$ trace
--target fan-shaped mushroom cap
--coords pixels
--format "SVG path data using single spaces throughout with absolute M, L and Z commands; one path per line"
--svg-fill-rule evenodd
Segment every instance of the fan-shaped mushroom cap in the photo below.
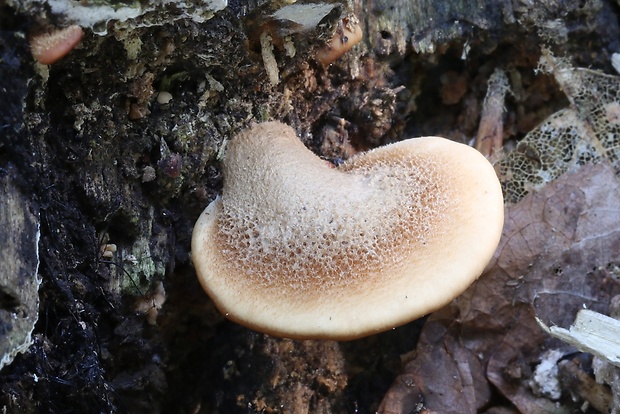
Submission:
M 31 38 L 31 52 L 34 58 L 40 63 L 46 65 L 52 64 L 64 57 L 80 42 L 84 34 L 82 28 L 76 24 L 50 33 L 37 35 Z
M 422 316 L 446 304 L 463 291 L 480 275 L 496 249 L 503 225 L 503 200 L 499 183 L 491 164 L 473 148 L 441 138 L 431 137 L 411 139 L 376 149 L 353 157 L 337 168 L 331 168 L 302 144 L 289 126 L 276 122 L 258 124 L 233 138 L 228 147 L 224 164 L 224 187 L 221 196 L 207 207 L 195 225 L 192 241 L 192 258 L 202 286 L 228 318 L 254 329 L 275 335 L 296 338 L 351 339 L 390 329 Z

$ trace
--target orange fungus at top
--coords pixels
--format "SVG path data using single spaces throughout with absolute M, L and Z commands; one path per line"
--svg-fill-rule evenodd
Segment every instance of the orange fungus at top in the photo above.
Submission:
M 493 167 L 480 153 L 468 146 L 437 137 L 413 138 L 357 155 L 335 168 L 330 168 L 300 142 L 292 128 L 278 122 L 257 124 L 230 140 L 223 165 L 224 183 L 222 195 L 207 207 L 196 223 L 192 238 L 192 257 L 200 282 L 220 310 L 232 320 L 265 333 L 294 338 L 353 339 L 392 328 L 422 316 L 445 305 L 462 292 L 480 275 L 496 249 L 503 225 L 503 201 L 501 189 Z
M 342 19 L 340 26 L 327 44 L 317 50 L 316 55 L 317 60 L 322 64 L 326 66 L 332 63 L 351 49 L 362 40 L 363 32 L 356 17 L 352 16 Z
M 33 36 L 30 40 L 31 52 L 34 58 L 40 63 L 46 65 L 54 63 L 68 54 L 81 40 L 84 34 L 82 28 L 76 24 L 63 29 L 57 30 L 51 33 L 46 33 Z

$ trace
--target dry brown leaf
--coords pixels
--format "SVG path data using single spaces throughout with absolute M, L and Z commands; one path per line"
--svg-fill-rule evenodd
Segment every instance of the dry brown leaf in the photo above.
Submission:
M 486 273 L 462 295 L 445 308 L 431 316 L 425 326 L 414 358 L 406 366 L 404 374 L 408 381 L 410 393 L 421 399 L 428 410 L 445 413 L 476 413 L 483 407 L 492 409 L 491 390 L 493 386 L 523 413 L 568 412 L 580 404 L 568 398 L 570 394 L 557 380 L 556 362 L 575 349 L 546 334 L 535 321 L 535 316 L 547 324 L 569 327 L 579 309 L 585 307 L 609 315 L 611 298 L 620 292 L 620 182 L 609 165 L 588 165 L 573 173 L 566 174 L 536 193 L 531 193 L 517 204 L 507 208 L 504 233 L 496 254 Z M 387 411 L 385 407 L 397 407 L 402 394 L 402 378 L 400 388 L 388 391 L 379 412 L 393 414 L 407 411 Z

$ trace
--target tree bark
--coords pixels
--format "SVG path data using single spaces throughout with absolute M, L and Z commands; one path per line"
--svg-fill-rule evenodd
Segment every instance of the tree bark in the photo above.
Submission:
M 514 141 L 566 102 L 551 78 L 534 76 L 541 45 L 545 44 L 577 65 L 611 70 L 610 53 L 620 49 L 616 5 L 608 1 L 543 1 L 532 5 L 516 1 L 393 1 L 383 0 L 327 1 L 319 24 L 292 22 L 273 17 L 288 1 L 186 2 L 187 7 L 146 3 L 136 17 L 115 20 L 91 23 L 79 19 L 86 33 L 81 43 L 64 58 L 49 66 L 37 64 L 28 50 L 30 37 L 77 21 L 47 4 L 23 1 L 0 2 L 0 88 L 0 174 L 16 187 L 4 191 L 2 212 L 13 194 L 34 210 L 40 225 L 38 276 L 30 271 L 18 277 L 31 284 L 40 277 L 38 317 L 32 336 L 33 344 L 0 372 L 0 405 L 8 412 L 258 412 L 373 413 L 400 369 L 400 355 L 413 350 L 422 321 L 351 343 L 275 339 L 226 322 L 200 288 L 191 265 L 190 244 L 193 221 L 221 189 L 220 163 L 225 142 L 250 123 L 277 119 L 292 125 L 308 148 L 336 163 L 356 152 L 411 136 L 442 135 L 465 143 L 475 136 L 489 78 L 497 67 L 507 71 L 513 93 L 505 101 L 504 143 Z M 363 41 L 327 68 L 318 63 L 314 56 L 348 15 L 356 15 L 365 33 Z M 279 82 L 270 82 L 259 38 L 262 33 L 270 34 Z M 8 287 L 0 286 L 0 311 L 12 312 L 28 302 L 20 297 L 5 300 Z M 0 233 L 32 234 L 31 229 L 3 227 Z

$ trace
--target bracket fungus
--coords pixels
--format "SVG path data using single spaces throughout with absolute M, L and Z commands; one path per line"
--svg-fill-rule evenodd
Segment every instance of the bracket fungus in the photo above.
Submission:
M 42 34 L 32 37 L 30 41 L 31 47 L 31 52 L 34 58 L 40 63 L 44 65 L 53 64 L 65 56 L 78 45 L 82 38 L 84 33 L 81 27 L 77 25 L 70 25 L 72 26 L 57 30 L 51 33 Z
M 316 57 L 319 62 L 325 66 L 329 65 L 335 61 L 344 54 L 353 48 L 358 43 L 362 40 L 363 32 L 356 17 L 352 15 L 349 17 L 344 18 L 340 21 L 339 26 L 333 36 L 326 45 L 317 50 Z
M 503 226 L 503 201 L 501 189 L 493 167 L 480 153 L 468 146 L 437 137 L 415 138 L 375 149 L 355 156 L 336 168 L 331 168 L 302 144 L 292 128 L 278 122 L 257 124 L 230 140 L 224 162 L 224 187 L 221 195 L 206 208 L 195 225 L 192 240 L 192 257 L 200 282 L 221 312 L 233 321 L 265 333 L 293 338 L 354 339 L 393 328 L 420 317 L 446 304 L 461 293 L 481 274 L 497 247 Z

